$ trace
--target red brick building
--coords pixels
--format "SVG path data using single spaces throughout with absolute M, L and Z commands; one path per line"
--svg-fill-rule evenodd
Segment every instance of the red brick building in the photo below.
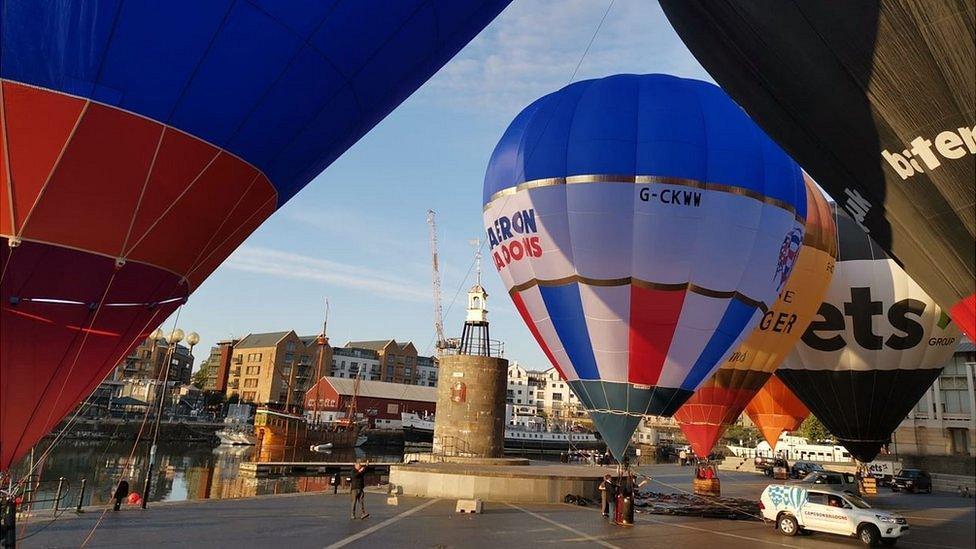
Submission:
M 436 388 L 387 382 L 362 380 L 360 384 L 359 393 L 356 403 L 357 416 L 369 419 L 370 427 L 381 427 L 395 428 L 400 426 L 400 413 L 405 412 L 414 412 L 420 414 L 433 414 L 436 406 Z M 345 417 L 354 393 L 355 379 L 331 377 L 323 377 L 307 391 L 305 401 L 305 413 L 310 417 L 317 412 L 320 421 L 332 421 L 339 418 Z

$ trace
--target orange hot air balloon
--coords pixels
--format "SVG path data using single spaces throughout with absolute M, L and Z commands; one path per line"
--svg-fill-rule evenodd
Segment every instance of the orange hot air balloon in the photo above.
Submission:
M 770 447 L 774 449 L 781 433 L 796 431 L 809 414 L 809 410 L 796 396 L 777 376 L 772 375 L 748 405 L 746 409 L 748 416 L 760 431 Z
M 698 456 L 706 456 L 725 431 L 739 416 L 787 355 L 815 316 L 831 279 L 837 254 L 836 226 L 827 200 L 808 176 L 804 174 L 807 196 L 807 214 L 804 240 L 792 273 L 777 302 L 769 309 L 763 312 L 758 326 L 748 337 L 725 361 L 712 377 L 704 382 L 689 400 L 676 412 L 674 416 Z

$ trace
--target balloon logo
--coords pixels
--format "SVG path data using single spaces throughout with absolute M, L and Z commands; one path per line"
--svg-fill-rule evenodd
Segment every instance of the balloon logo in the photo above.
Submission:
M 777 291 L 780 291 L 790 277 L 800 249 L 803 238 L 803 231 L 798 228 L 794 228 L 785 238 L 781 247 L 779 260 L 774 277 L 777 282 Z
M 840 213 L 836 216 L 839 239 L 839 253 L 835 273 L 816 317 L 776 374 L 856 459 L 866 462 L 873 460 L 902 420 L 939 375 L 944 364 L 953 353 L 960 335 L 954 323 L 948 322 L 944 310 L 847 215 Z
M 580 400 L 615 456 L 621 459 L 636 425 L 645 414 L 671 415 L 752 330 L 777 297 L 781 271 L 789 268 L 791 252 L 780 253 L 793 234 L 802 239 L 807 204 L 801 170 L 715 85 L 663 75 L 620 75 L 575 83 L 532 103 L 514 119 L 493 152 L 486 174 L 484 190 L 484 223 L 493 261 L 519 313 L 537 342 Z

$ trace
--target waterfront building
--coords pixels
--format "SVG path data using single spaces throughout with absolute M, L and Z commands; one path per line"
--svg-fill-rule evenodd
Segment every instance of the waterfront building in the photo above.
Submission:
M 436 387 L 438 382 L 438 362 L 436 357 L 422 356 L 417 356 L 417 376 L 415 384 L 421 386 L 432 387 Z
M 538 411 L 537 394 L 541 395 L 545 382 L 544 373 L 540 372 L 542 379 L 541 385 L 538 379 L 530 379 L 530 373 L 515 360 L 508 365 L 506 403 L 511 404 L 517 415 L 524 415 L 531 409 L 533 414 Z
M 169 344 L 164 340 L 159 341 L 154 345 L 151 339 L 147 338 L 131 351 L 105 379 L 119 381 L 154 378 L 159 371 L 165 367 L 165 362 L 168 355 L 171 361 L 168 380 L 172 382 L 189 383 L 192 370 L 193 358 L 188 347 L 178 343 L 173 351 L 169 354 Z
M 553 367 L 545 371 L 546 383 L 542 391 L 542 408 L 546 416 L 553 420 L 575 419 L 588 417 L 587 413 L 565 380 L 563 380 L 557 370 Z
M 976 390 L 974 386 L 974 372 L 976 368 L 976 347 L 971 340 L 963 338 L 953 356 L 944 366 L 943 372 L 926 392 L 892 436 L 891 452 L 901 455 L 936 456 L 945 455 L 976 456 Z
M 417 374 L 417 351 L 412 342 L 398 342 L 391 339 L 389 340 L 357 341 L 349 341 L 344 347 L 372 350 L 376 352 L 380 363 L 380 379 L 385 382 L 416 384 Z
M 285 332 L 250 334 L 242 339 L 234 346 L 227 386 L 227 397 L 237 395 L 241 401 L 280 408 L 287 404 L 294 405 L 302 402 L 306 391 L 313 380 L 313 370 L 318 351 L 314 345 L 310 349 L 292 329 Z
M 400 413 L 413 412 L 421 415 L 434 413 L 437 399 L 437 389 L 430 387 L 370 380 L 361 380 L 359 384 L 359 391 L 355 401 L 357 417 L 366 418 L 372 428 L 400 428 Z M 332 377 L 323 377 L 308 390 L 304 403 L 306 417 L 314 421 L 323 422 L 331 422 L 346 417 L 355 392 L 355 379 Z
M 331 376 L 323 376 L 326 377 L 353 378 L 360 375 L 365 380 L 380 381 L 381 373 L 379 355 L 375 350 L 362 348 L 347 347 L 333 349 Z

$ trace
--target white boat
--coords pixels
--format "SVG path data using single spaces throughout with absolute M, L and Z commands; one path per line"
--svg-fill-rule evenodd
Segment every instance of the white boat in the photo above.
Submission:
M 310 446 L 310 450 L 314 452 L 322 453 L 331 452 L 333 447 L 333 443 L 329 443 L 314 445 Z
M 229 405 L 227 415 L 224 420 L 224 428 L 215 433 L 222 445 L 242 446 L 255 445 L 256 441 L 253 424 L 251 422 L 251 415 L 252 407 L 248 404 L 238 404 Z
M 512 449 L 560 451 L 572 449 L 600 449 L 604 446 L 603 442 L 592 433 L 588 432 L 581 432 L 527 429 L 514 426 L 507 426 L 505 432 L 505 449 Z M 401 416 L 401 420 L 405 444 L 412 445 L 428 446 L 432 444 L 434 429 L 434 416 L 423 416 L 410 412 L 403 412 Z

